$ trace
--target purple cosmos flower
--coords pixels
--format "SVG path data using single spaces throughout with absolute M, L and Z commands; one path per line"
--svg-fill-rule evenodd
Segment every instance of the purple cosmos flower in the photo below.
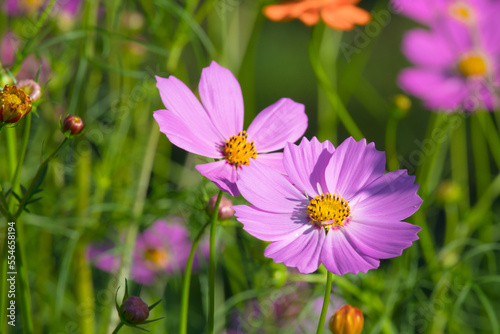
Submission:
M 131 272 L 132 279 L 141 284 L 148 285 L 152 285 L 158 276 L 164 274 L 169 274 L 184 270 L 190 252 L 191 244 L 188 232 L 180 220 L 180 218 L 170 217 L 168 222 L 165 220 L 158 220 L 141 234 L 138 236 L 133 255 L 133 262 Z M 89 245 L 87 252 L 87 258 L 94 262 L 95 266 L 102 270 L 109 272 L 117 272 L 120 266 L 120 258 L 118 252 L 114 252 L 115 246 L 111 241 L 100 245 Z
M 16 76 L 17 80 L 27 79 L 28 80 L 34 80 L 39 69 L 40 71 L 38 82 L 44 83 L 47 82 L 51 71 L 50 65 L 47 59 L 42 56 L 39 61 L 35 55 L 32 54 L 25 58 Z M 2 37 L 0 44 L 0 60 L 3 66 L 10 66 L 15 62 L 16 51 L 19 46 L 20 42 L 13 32 L 7 31 Z
M 222 190 L 234 196 L 240 195 L 236 184 L 238 173 L 248 165 L 251 158 L 278 169 L 282 170 L 282 153 L 262 154 L 282 149 L 287 142 L 294 142 L 303 135 L 307 127 L 307 119 L 303 105 L 286 98 L 281 99 L 261 112 L 250 125 L 247 131 L 243 131 L 244 114 L 242 93 L 238 82 L 230 71 L 213 62 L 208 68 L 203 69 L 199 86 L 199 92 L 203 106 L 184 83 L 171 75 L 168 79 L 157 77 L 157 86 L 166 109 L 155 111 L 154 116 L 160 127 L 160 131 L 166 134 L 171 142 L 187 151 L 211 158 L 220 159 L 218 161 L 196 166 L 198 171 L 213 182 Z
M 285 149 L 283 161 L 288 177 L 268 168 L 258 161 L 253 161 L 240 175 L 239 188 L 242 194 L 252 205 L 235 205 L 236 216 L 247 232 L 259 239 L 272 242 L 266 249 L 264 255 L 290 267 L 295 267 L 302 273 L 313 273 L 322 262 L 328 270 L 336 274 L 365 272 L 379 266 L 379 260 L 398 256 L 418 238 L 417 233 L 420 227 L 400 221 L 410 216 L 418 209 L 422 201 L 416 193 L 418 185 L 413 184 L 415 177 L 407 175 L 404 169 L 385 174 L 385 154 L 376 150 L 373 143 L 367 145 L 365 139 L 357 143 L 352 137 L 347 139 L 335 150 L 331 142 L 320 143 L 315 137 L 310 141 L 304 138 L 299 146 L 288 143 Z
M 440 0 L 435 2 L 427 1 L 400 1 L 403 13 L 412 14 L 414 18 L 431 26 L 432 30 L 416 29 L 406 34 L 403 43 L 403 52 L 416 67 L 400 72 L 399 81 L 401 88 L 423 100 L 429 109 L 442 109 L 448 111 L 455 111 L 462 108 L 469 111 L 480 109 L 493 110 L 499 106 L 498 91 L 500 84 L 500 68 L 498 62 L 500 58 L 500 28 L 494 13 L 500 12 L 500 2 L 492 2 L 487 0 L 461 1 Z M 412 10 L 413 6 L 420 8 Z
M 489 12 L 495 7 L 498 8 L 498 4 L 494 1 L 490 0 L 391 0 L 393 6 L 397 12 L 423 24 L 431 26 L 436 25 L 440 25 L 447 21 L 446 24 L 465 24 L 482 24 L 485 20 L 489 20 L 494 13 Z
M 39 9 L 43 4 L 44 0 L 6 0 L 3 6 L 4 11 L 10 16 L 20 16 L 33 13 Z
M 291 286 L 286 287 L 281 291 L 276 294 L 256 300 L 252 300 L 246 303 L 244 309 L 234 313 L 230 320 L 230 327 L 233 328 L 230 333 L 269 333 L 271 329 L 278 329 L 282 332 L 299 334 L 316 332 L 324 298 L 320 297 L 313 299 L 312 290 L 307 283 L 293 282 L 293 290 L 288 290 Z M 342 299 L 336 296 L 332 293 L 330 299 L 327 315 L 325 322 L 325 330 L 328 326 L 329 318 L 333 315 L 335 310 L 345 303 Z

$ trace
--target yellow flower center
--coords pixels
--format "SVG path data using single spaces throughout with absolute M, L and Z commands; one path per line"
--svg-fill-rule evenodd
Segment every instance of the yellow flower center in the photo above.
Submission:
M 237 167 L 241 165 L 249 165 L 249 159 L 251 158 L 256 159 L 257 153 L 255 149 L 254 142 L 247 142 L 247 134 L 245 130 L 236 135 L 231 136 L 229 140 L 227 140 L 223 149 L 223 153 L 227 161 L 231 164 Z
M 338 225 L 343 226 L 344 221 L 350 214 L 350 208 L 348 202 L 338 195 L 333 195 L 327 192 L 326 195 L 317 196 L 313 199 L 310 200 L 307 212 L 311 218 L 311 222 L 320 224 L 328 231 L 332 225 Z M 328 222 L 325 225 L 324 222 Z
M 31 99 L 26 95 L 24 91 L 15 86 L 10 86 L 6 85 L 4 89 L 0 93 L 0 122 L 10 123 L 14 123 L 16 122 L 30 112 L 32 107 L 31 104 Z
M 164 268 L 167 263 L 168 263 L 169 257 L 168 253 L 166 250 L 160 249 L 148 249 L 144 254 L 144 258 L 149 261 L 157 268 Z
M 462 22 L 467 23 L 471 22 L 474 16 L 474 12 L 472 8 L 466 4 L 464 3 L 458 2 L 451 5 L 450 4 L 449 11 L 450 15 L 457 20 Z
M 2 98 L 2 103 L 4 103 L 9 104 L 11 108 L 16 109 L 22 104 L 22 102 L 21 100 L 17 95 L 13 94 L 5 94 Z
M 473 76 L 479 76 L 487 74 L 487 63 L 484 57 L 478 54 L 473 54 L 464 58 L 459 62 L 458 67 L 459 71 L 466 77 Z

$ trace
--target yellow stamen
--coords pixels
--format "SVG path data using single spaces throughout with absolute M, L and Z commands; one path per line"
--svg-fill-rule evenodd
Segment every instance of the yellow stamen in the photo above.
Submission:
M 149 261 L 157 268 L 164 268 L 167 263 L 168 263 L 169 257 L 168 253 L 166 250 L 160 249 L 148 249 L 143 255 L 145 259 Z
M 474 16 L 474 11 L 471 7 L 464 3 L 460 2 L 457 2 L 450 5 L 449 10 L 450 15 L 457 20 L 465 23 L 469 23 L 473 20 Z
M 249 159 L 251 158 L 256 159 L 257 155 L 253 141 L 249 143 L 247 140 L 247 134 L 245 130 L 236 135 L 231 136 L 229 140 L 227 140 L 223 149 L 223 153 L 227 161 L 231 164 L 237 167 L 241 165 L 249 165 Z
M 343 226 L 344 221 L 350 214 L 350 208 L 348 202 L 338 195 L 333 195 L 327 192 L 326 195 L 317 196 L 313 199 L 310 200 L 310 204 L 307 208 L 307 212 L 311 218 L 311 222 L 321 224 L 327 232 L 333 224 Z M 324 222 L 329 222 L 325 224 Z
M 484 57 L 479 54 L 472 54 L 462 59 L 459 63 L 458 66 L 459 71 L 466 77 L 473 76 L 479 76 L 487 74 L 487 63 Z

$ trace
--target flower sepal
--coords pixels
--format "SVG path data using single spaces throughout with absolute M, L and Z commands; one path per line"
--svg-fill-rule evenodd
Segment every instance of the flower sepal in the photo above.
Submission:
M 122 301 L 121 305 L 118 305 L 117 297 L 120 286 L 117 290 L 115 296 L 115 303 L 116 309 L 120 318 L 121 324 L 148 332 L 150 332 L 144 328 L 137 326 L 142 325 L 157 321 L 162 319 L 165 317 L 149 320 L 146 319 L 149 317 L 149 312 L 161 302 L 161 299 L 155 303 L 149 306 L 139 297 L 135 296 L 129 296 L 128 289 L 128 283 L 126 278 L 125 280 L 125 292 Z

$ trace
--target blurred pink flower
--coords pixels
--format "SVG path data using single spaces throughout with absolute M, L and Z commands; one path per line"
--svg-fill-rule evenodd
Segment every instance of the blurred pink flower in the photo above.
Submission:
M 158 220 L 142 233 L 138 235 L 133 254 L 133 261 L 131 271 L 131 279 L 141 284 L 148 285 L 153 285 L 157 277 L 166 274 L 172 274 L 184 270 L 190 251 L 192 244 L 187 230 L 184 225 L 184 223 L 179 217 L 170 217 L 165 220 Z M 96 267 L 107 272 L 117 272 L 120 266 L 120 258 L 115 250 L 116 246 L 113 242 L 107 242 L 100 244 L 90 244 L 87 249 L 87 256 L 88 260 L 93 262 Z
M 25 79 L 30 80 L 34 80 L 39 69 L 40 71 L 38 82 L 43 84 L 47 82 L 51 73 L 51 69 L 48 60 L 44 57 L 37 58 L 34 54 L 32 54 L 25 58 L 16 76 L 17 81 Z M 0 42 L 0 60 L 3 66 L 6 67 L 13 65 L 20 42 L 13 32 L 7 31 L 3 36 Z
M 430 30 L 422 29 L 415 29 L 405 34 L 403 42 L 403 53 L 416 66 L 402 71 L 399 76 L 399 86 L 409 93 L 422 99 L 427 107 L 433 110 L 454 111 L 461 110 L 474 111 L 480 109 L 494 110 L 500 106 L 498 91 L 500 87 L 500 27 L 497 18 L 500 8 L 500 1 L 478 0 L 447 0 L 427 1 L 393 0 L 393 4 L 401 13 L 429 26 Z

